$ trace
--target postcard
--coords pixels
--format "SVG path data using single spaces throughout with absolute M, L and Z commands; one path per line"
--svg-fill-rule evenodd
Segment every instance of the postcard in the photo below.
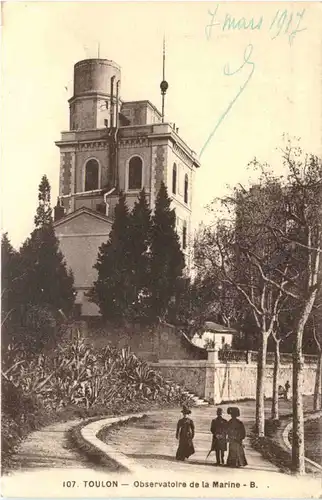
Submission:
M 319 2 L 162 2 L 20 1 L 2 3 L 2 162 L 1 319 L 2 495 L 6 498 L 208 497 L 215 498 L 322 498 L 322 317 L 321 313 L 322 197 L 322 8 Z

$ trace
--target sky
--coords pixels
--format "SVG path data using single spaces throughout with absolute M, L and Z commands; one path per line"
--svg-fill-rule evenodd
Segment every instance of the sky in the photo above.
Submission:
M 58 193 L 59 165 L 59 150 L 53 143 L 60 139 L 60 132 L 68 129 L 69 117 L 68 100 L 73 92 L 73 66 L 78 60 L 97 57 L 99 43 L 100 57 L 114 60 L 122 69 L 121 97 L 125 100 L 148 100 L 161 109 L 160 83 L 162 74 L 162 44 L 164 32 L 166 39 L 166 78 L 169 84 L 166 100 L 166 121 L 175 122 L 181 136 L 200 157 L 201 166 L 196 175 L 193 211 L 195 225 L 207 219 L 206 205 L 227 191 L 227 185 L 246 184 L 252 174 L 246 166 L 255 157 L 270 164 L 278 172 L 280 168 L 280 149 L 283 145 L 283 133 L 299 137 L 305 150 L 322 156 L 322 7 L 321 3 L 279 2 L 86 2 L 5 2 L 2 6 L 2 61 L 1 223 L 3 231 L 7 231 L 14 246 L 18 247 L 33 229 L 33 219 L 37 204 L 38 185 L 43 174 L 47 175 L 52 187 L 53 205 Z

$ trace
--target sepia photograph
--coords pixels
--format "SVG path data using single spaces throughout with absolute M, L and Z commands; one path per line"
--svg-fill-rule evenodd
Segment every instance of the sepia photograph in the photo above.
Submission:
M 322 7 L 320 2 L 80 1 L 34 1 L 1 1 L 2 34 L 1 75 L 1 487 L 3 498 L 183 498 L 322 498 Z

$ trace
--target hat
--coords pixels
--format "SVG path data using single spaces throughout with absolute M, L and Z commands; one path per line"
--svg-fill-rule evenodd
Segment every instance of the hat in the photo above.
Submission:
M 186 405 L 183 405 L 181 412 L 185 415 L 186 414 L 190 414 L 191 412 L 192 411 L 188 409 Z
M 227 412 L 229 415 L 237 417 L 240 416 L 240 411 L 238 407 L 229 407 L 227 410 Z

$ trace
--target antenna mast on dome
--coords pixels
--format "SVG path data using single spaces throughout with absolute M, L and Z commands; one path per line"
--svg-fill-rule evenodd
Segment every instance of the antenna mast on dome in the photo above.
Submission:
M 165 98 L 166 92 L 168 88 L 168 83 L 165 79 L 165 35 L 163 38 L 163 74 L 162 81 L 160 85 L 161 90 L 162 102 L 162 123 L 164 123 L 164 112 Z

